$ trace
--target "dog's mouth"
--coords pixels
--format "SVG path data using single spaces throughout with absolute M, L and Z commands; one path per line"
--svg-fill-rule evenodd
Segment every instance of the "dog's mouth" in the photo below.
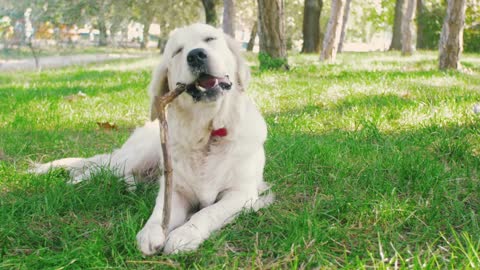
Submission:
M 230 90 L 232 86 L 232 82 L 230 80 L 228 74 L 223 77 L 218 77 L 210 75 L 211 74 L 202 73 L 194 82 L 186 86 L 186 92 L 191 95 L 195 102 L 202 101 L 215 101 L 218 96 L 222 94 L 222 90 Z

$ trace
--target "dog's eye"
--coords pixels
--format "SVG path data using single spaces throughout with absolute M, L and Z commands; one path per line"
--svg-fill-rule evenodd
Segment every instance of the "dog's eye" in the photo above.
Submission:
M 204 39 L 204 42 L 208 42 L 207 43 L 211 41 L 218 39 L 214 37 L 208 37 Z
M 173 55 L 172 57 L 173 57 L 182 52 L 183 48 L 182 46 L 181 48 L 177 49 Z

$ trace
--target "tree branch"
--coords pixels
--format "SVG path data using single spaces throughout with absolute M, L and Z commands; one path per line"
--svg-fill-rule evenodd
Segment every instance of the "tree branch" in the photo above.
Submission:
M 168 148 L 168 128 L 166 112 L 167 106 L 177 97 L 186 90 L 186 85 L 179 83 L 174 91 L 170 91 L 162 96 L 156 96 L 154 102 L 158 114 L 160 129 L 160 137 L 163 156 L 163 160 L 165 183 L 165 190 L 162 227 L 165 233 L 168 229 L 168 226 L 170 221 L 171 211 L 171 207 L 173 188 L 172 174 L 173 172 L 172 163 Z

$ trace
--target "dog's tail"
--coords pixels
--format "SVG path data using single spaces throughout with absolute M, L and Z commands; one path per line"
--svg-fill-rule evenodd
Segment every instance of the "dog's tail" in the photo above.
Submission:
M 263 182 L 258 186 L 259 194 L 261 194 L 252 206 L 253 211 L 257 211 L 262 208 L 267 207 L 274 202 L 275 198 L 275 197 L 274 193 L 270 190 L 270 186 L 267 183 Z

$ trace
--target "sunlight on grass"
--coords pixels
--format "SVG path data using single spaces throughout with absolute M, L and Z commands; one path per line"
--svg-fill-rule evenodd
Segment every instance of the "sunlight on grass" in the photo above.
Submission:
M 159 55 L 151 55 L 149 58 L 143 59 L 136 61 L 122 61 L 111 63 L 102 64 L 92 68 L 89 70 L 104 71 L 132 71 L 142 69 L 151 69 L 160 63 L 161 56 Z

